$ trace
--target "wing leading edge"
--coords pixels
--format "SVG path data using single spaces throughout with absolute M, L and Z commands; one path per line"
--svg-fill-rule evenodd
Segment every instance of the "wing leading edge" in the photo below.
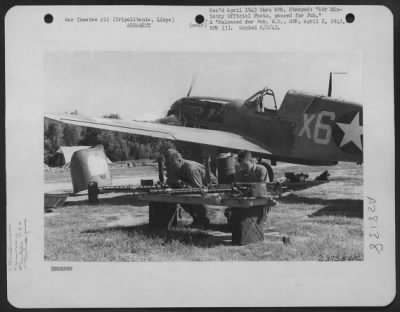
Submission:
M 272 153 L 256 144 L 239 135 L 224 131 L 204 129 L 170 125 L 149 122 L 135 121 L 124 121 L 116 119 L 88 117 L 77 115 L 67 115 L 45 114 L 45 118 L 69 124 L 112 131 L 121 132 L 171 140 L 195 143 L 234 150 L 239 150 L 244 149 L 253 152 L 268 155 Z

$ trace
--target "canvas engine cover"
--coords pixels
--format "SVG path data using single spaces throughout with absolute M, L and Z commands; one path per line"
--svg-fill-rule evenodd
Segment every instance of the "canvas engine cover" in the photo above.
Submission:
M 70 169 L 74 193 L 76 193 L 88 189 L 88 184 L 91 182 L 97 182 L 99 187 L 110 185 L 112 180 L 109 168 L 107 163 L 107 159 L 102 145 L 98 145 L 98 146 L 88 149 L 77 151 L 73 154 L 71 161 Z

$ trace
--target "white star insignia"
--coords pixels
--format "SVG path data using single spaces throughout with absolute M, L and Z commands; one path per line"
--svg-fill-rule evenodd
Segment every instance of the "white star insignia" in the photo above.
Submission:
M 363 150 L 361 139 L 361 135 L 363 134 L 363 126 L 360 125 L 360 117 L 358 112 L 354 117 L 350 124 L 339 123 L 335 123 L 342 129 L 344 133 L 344 135 L 341 142 L 339 147 L 341 147 L 350 142 L 353 142 L 362 152 Z

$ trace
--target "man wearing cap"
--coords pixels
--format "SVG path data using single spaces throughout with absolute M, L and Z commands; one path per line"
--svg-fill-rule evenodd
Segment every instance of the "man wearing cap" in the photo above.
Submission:
M 201 164 L 194 161 L 183 159 L 180 153 L 173 149 L 169 149 L 166 154 L 167 179 L 166 183 L 172 187 L 177 188 L 185 186 L 200 187 L 207 185 L 205 167 Z M 181 204 L 182 208 L 186 210 L 193 218 L 193 225 L 202 227 L 209 225 L 209 219 L 207 216 L 207 210 L 206 205 Z M 210 172 L 210 183 L 217 183 L 216 177 Z

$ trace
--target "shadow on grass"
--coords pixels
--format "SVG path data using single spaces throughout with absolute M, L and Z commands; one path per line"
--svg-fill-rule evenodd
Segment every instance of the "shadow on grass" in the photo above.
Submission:
M 279 201 L 283 203 L 288 203 L 292 204 L 299 203 L 314 205 L 322 205 L 326 206 L 318 210 L 308 217 L 333 216 L 341 216 L 355 218 L 363 218 L 363 201 L 359 199 L 327 199 L 304 197 L 292 194 L 287 196 L 280 199 Z
M 164 228 L 151 227 L 149 224 L 139 224 L 141 225 L 129 226 L 123 226 L 107 227 L 99 229 L 90 229 L 81 232 L 84 234 L 98 233 L 103 234 L 114 232 L 122 232 L 131 235 L 143 235 L 151 239 L 161 239 L 166 243 L 170 243 L 173 241 L 178 241 L 184 244 L 199 247 L 212 247 L 220 245 L 230 245 L 231 233 L 228 225 L 222 224 L 210 224 L 207 229 L 201 230 L 193 228 L 176 227 L 169 230 Z M 218 236 L 214 233 L 208 233 L 207 230 L 218 231 Z
M 340 216 L 352 218 L 363 218 L 363 205 L 361 200 L 354 200 L 355 203 L 349 208 L 348 204 L 344 205 L 329 205 L 325 207 L 320 209 L 309 216 L 310 217 L 331 216 Z
M 362 180 L 363 180 L 362 175 L 361 177 L 352 175 L 348 175 L 350 176 L 338 176 L 330 178 L 329 181 L 339 182 L 348 181 L 354 182 L 354 184 L 360 184 L 360 180 L 362 184 Z
M 136 199 L 133 195 L 127 194 L 129 195 L 121 195 L 113 197 L 105 198 L 99 198 L 99 204 L 96 206 L 109 205 L 130 205 L 140 207 L 147 206 L 148 202 L 143 201 Z M 73 201 L 69 201 L 65 202 L 63 206 L 72 206 L 85 205 L 89 205 L 88 200 L 87 198 L 83 200 Z

